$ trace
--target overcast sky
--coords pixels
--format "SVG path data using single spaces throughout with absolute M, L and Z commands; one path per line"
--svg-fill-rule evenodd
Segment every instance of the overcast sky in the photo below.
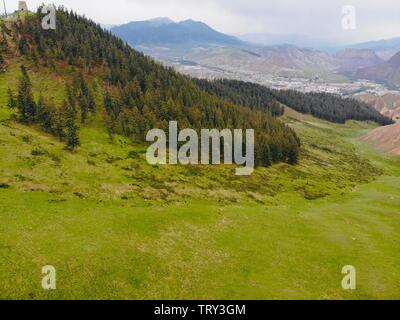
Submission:
M 327 41 L 356 42 L 394 37 L 400 36 L 400 0 L 108 0 L 51 0 L 47 2 L 59 5 L 63 5 L 89 17 L 100 23 L 107 24 L 121 24 L 129 21 L 150 19 L 156 17 L 168 17 L 176 21 L 184 20 L 189 18 L 204 22 L 221 32 L 237 35 L 254 33 L 301 34 L 323 39 Z M 343 5 L 351 5 L 356 8 L 357 26 L 355 30 L 343 30 L 341 21 L 343 17 L 342 11 Z M 27 0 L 29 8 L 35 7 L 48 0 Z M 5 0 L 9 9 L 15 10 L 18 0 Z

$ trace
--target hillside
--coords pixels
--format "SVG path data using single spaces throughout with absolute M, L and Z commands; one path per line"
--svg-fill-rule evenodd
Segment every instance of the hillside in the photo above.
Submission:
M 222 81 L 219 89 L 213 92 L 220 82 L 198 84 L 132 49 L 94 23 L 74 13 L 58 10 L 56 31 L 42 31 L 39 16 L 33 15 L 11 24 L 1 24 L 0 123 L 0 299 L 88 300 L 149 299 L 396 299 L 400 297 L 399 246 L 400 160 L 367 147 L 359 138 L 378 127 L 374 122 L 348 120 L 355 118 L 385 120 L 357 104 L 344 116 L 342 107 L 335 115 L 334 106 L 349 104 L 334 95 L 324 109 L 319 108 L 324 96 L 303 96 L 291 91 L 271 94 L 264 87 L 238 82 Z M 260 164 L 251 176 L 236 176 L 234 165 L 191 165 L 151 166 L 146 160 L 146 148 L 143 137 L 147 130 L 156 126 L 164 129 L 168 120 L 178 120 L 182 127 L 207 128 L 236 128 L 252 126 L 259 133 L 257 153 Z M 349 263 L 360 268 L 355 291 L 343 291 L 341 269 Z M 46 265 L 53 265 L 57 271 L 57 290 L 43 290 L 41 269 Z M 326 112 L 332 123 L 294 110 L 277 101 L 284 97 L 296 110 Z
M 363 139 L 363 141 L 370 143 L 374 145 L 383 150 L 396 155 L 400 155 L 400 123 L 399 123 L 388 126 L 381 127 L 374 130 L 367 134 Z
M 351 74 L 351 73 L 355 72 L 360 69 L 375 66 L 380 64 L 385 61 L 379 57 L 373 50 L 367 49 L 355 49 L 347 48 L 335 54 L 335 56 L 339 61 L 339 67 L 337 71 Z
M 400 95 L 389 93 L 381 96 L 370 94 L 363 94 L 355 96 L 356 99 L 361 101 L 372 107 L 373 107 L 385 116 L 394 120 L 395 121 L 400 121 Z
M 280 161 L 297 164 L 299 151 L 299 142 L 294 131 L 268 113 L 260 111 L 256 112 L 248 108 L 225 101 L 200 90 L 191 80 L 161 65 L 132 49 L 122 41 L 92 22 L 67 11 L 59 10 L 56 31 L 42 31 L 39 15 L 31 15 L 4 28 L 5 58 L 20 57 L 19 63 L 27 62 L 32 70 L 22 71 L 26 92 L 21 92 L 21 87 L 11 87 L 10 95 L 24 96 L 16 106 L 20 122 L 38 125 L 63 140 L 68 140 L 68 123 L 59 123 L 60 118 L 80 118 L 83 126 L 87 122 L 100 117 L 111 139 L 114 134 L 124 135 L 139 143 L 144 141 L 148 130 L 155 128 L 167 130 L 169 121 L 177 121 L 181 129 L 190 127 L 198 131 L 203 128 L 217 129 L 234 128 L 256 129 L 255 164 L 267 166 Z M 44 67 L 50 67 L 56 76 L 63 78 L 64 97 L 58 104 L 55 113 L 53 108 L 52 95 L 44 96 L 40 93 L 33 97 L 29 83 L 31 72 Z M 74 140 L 77 140 L 77 129 L 74 125 Z M 70 115 L 63 115 L 65 109 L 69 110 Z M 96 90 L 100 97 L 95 101 Z
M 383 59 L 387 61 L 388 60 L 392 57 L 398 52 L 400 51 L 400 37 L 396 37 L 396 38 L 385 39 L 360 43 L 351 46 L 351 48 L 360 49 L 366 49 L 373 50 L 379 56 Z
M 392 124 L 391 120 L 387 118 L 371 107 L 362 102 L 352 99 L 344 99 L 336 95 L 325 93 L 303 93 L 290 90 L 275 90 L 253 83 L 231 80 L 219 80 L 211 81 L 194 79 L 194 81 L 202 88 L 211 94 L 218 96 L 234 103 L 238 103 L 252 108 L 266 111 L 276 115 L 280 115 L 281 106 L 285 105 L 295 110 L 304 114 L 310 114 L 318 118 L 338 123 L 344 123 L 349 120 L 370 121 L 374 121 L 382 125 Z
M 81 147 L 74 153 L 66 152 L 63 143 L 40 130 L 8 120 L 10 112 L 4 106 L 5 97 L 2 92 L 0 132 L 0 217 L 2 222 L 0 274 L 1 298 L 48 299 L 183 299 L 282 299 L 293 298 L 348 299 L 399 298 L 399 292 L 395 283 L 400 279 L 396 261 L 400 221 L 396 218 L 400 201 L 398 162 L 391 162 L 374 153 L 374 162 L 369 161 L 370 154 L 348 140 L 372 129 L 371 125 L 356 123 L 337 125 L 304 116 L 298 119 L 296 113 L 288 112 L 285 119 L 299 134 L 303 142 L 302 162 L 299 166 L 277 165 L 270 168 L 259 168 L 253 176 L 245 179 L 235 179 L 231 168 L 197 167 L 150 167 L 144 159 L 143 148 L 118 135 L 111 144 L 105 131 L 95 123 L 81 129 Z M 362 266 L 369 276 L 361 278 L 356 294 L 340 290 L 340 266 L 349 262 Z M 59 274 L 58 291 L 41 291 L 40 267 L 49 263 L 55 265 Z M 54 90 L 58 84 L 44 75 L 35 77 L 36 89 L 40 84 Z M 0 76 L 1 84 L 13 82 L 11 71 Z M 377 278 L 383 287 L 376 291 Z M 363 250 L 354 250 L 355 244 Z
M 384 82 L 394 86 L 400 86 L 400 52 L 399 52 L 391 58 L 386 62 L 380 64 L 376 66 L 364 68 L 357 71 L 354 75 L 358 78 L 371 80 L 379 82 Z

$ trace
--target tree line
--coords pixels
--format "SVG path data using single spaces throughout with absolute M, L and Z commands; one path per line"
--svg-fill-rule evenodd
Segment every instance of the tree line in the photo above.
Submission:
M 284 112 L 284 108 L 275 97 L 271 91 L 260 85 L 248 82 L 236 81 L 225 79 L 211 81 L 204 79 L 197 79 L 193 78 L 192 80 L 202 89 L 209 93 L 237 104 L 249 107 L 250 108 L 269 112 L 276 117 L 282 116 Z
M 310 114 L 318 118 L 337 123 L 344 123 L 348 120 L 369 121 L 373 121 L 385 126 L 394 122 L 382 115 L 375 109 L 365 104 L 354 99 L 344 98 L 338 95 L 327 93 L 304 93 L 293 90 L 276 90 L 257 84 L 235 80 L 220 79 L 212 81 L 204 80 L 194 80 L 199 87 L 211 94 L 213 94 L 232 102 L 270 112 L 275 116 L 281 116 L 283 111 L 281 103 L 303 114 Z

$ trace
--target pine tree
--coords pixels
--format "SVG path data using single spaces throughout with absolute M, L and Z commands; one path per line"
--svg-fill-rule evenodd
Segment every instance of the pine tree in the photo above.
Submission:
M 29 50 L 28 44 L 25 38 L 26 37 L 22 37 L 19 42 L 18 44 L 18 48 L 21 54 L 27 54 Z
M 94 97 L 91 91 L 89 89 L 87 97 L 88 101 L 88 108 L 91 113 L 94 114 L 96 113 L 96 104 L 94 98 Z
M 36 118 L 36 106 L 33 95 L 32 91 L 32 87 L 31 83 L 26 67 L 22 64 L 21 69 L 22 77 L 19 79 L 17 101 L 16 105 L 18 109 L 20 114 L 20 118 L 21 122 L 27 123 L 31 123 L 35 122 Z
M 109 92 L 110 91 L 106 91 L 104 98 L 104 106 L 106 111 L 109 116 L 115 116 L 114 111 L 114 102 Z
M 109 92 L 110 91 L 106 91 L 104 98 L 104 111 L 103 118 L 104 118 L 108 134 L 111 142 L 113 142 L 113 136 L 115 128 L 115 124 L 116 116 L 114 110 L 114 102 Z
M 76 111 L 76 92 L 73 92 L 72 88 L 71 90 L 71 85 L 68 83 L 66 83 L 66 85 L 65 90 L 67 98 L 67 103 L 71 106 L 72 106 L 75 111 Z
M 74 84 L 74 91 L 78 93 L 78 101 L 80 108 L 81 119 L 81 123 L 86 123 L 87 118 L 89 113 L 94 114 L 96 111 L 96 105 L 93 94 L 92 93 L 89 87 L 84 78 L 82 72 L 79 76 L 79 78 L 75 79 Z
M 66 140 L 67 148 L 72 151 L 77 147 L 81 144 L 80 143 L 78 131 L 79 130 L 77 124 L 76 125 L 77 117 L 76 112 L 72 106 L 66 101 L 64 101 L 63 106 L 63 111 L 65 115 L 65 126 Z
M 290 140 L 290 146 L 291 147 L 287 148 L 288 158 L 288 163 L 294 165 L 298 163 L 299 159 L 299 148 L 296 148 L 297 144 L 297 142 L 294 138 L 290 137 L 289 142 Z
M 80 94 L 79 98 L 78 96 L 79 101 L 81 117 L 81 122 L 82 124 L 86 123 L 87 118 L 89 109 L 87 98 L 82 94 Z
M 54 112 L 55 111 L 53 107 L 49 105 L 48 101 L 41 95 L 40 96 L 37 103 L 37 122 L 40 123 L 43 128 L 47 131 L 51 132 L 53 128 L 53 123 L 52 112 Z
M 7 104 L 9 108 L 13 109 L 17 107 L 17 103 L 14 95 L 12 90 L 10 89 L 12 88 L 8 88 L 8 102 Z
M 5 60 L 3 56 L 3 53 L 0 48 L 0 73 L 2 73 L 6 71 L 6 65 Z

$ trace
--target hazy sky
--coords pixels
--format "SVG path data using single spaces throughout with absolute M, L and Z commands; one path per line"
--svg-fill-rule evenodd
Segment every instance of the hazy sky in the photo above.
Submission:
M 58 5 L 62 4 L 103 24 L 120 24 L 135 20 L 143 20 L 156 17 L 169 17 L 176 21 L 184 20 L 189 18 L 205 22 L 219 31 L 236 35 L 253 33 L 302 34 L 331 41 L 353 42 L 386 38 L 400 36 L 400 0 L 109 0 L 27 0 L 28 8 L 36 7 L 44 1 Z M 357 26 L 355 30 L 343 30 L 341 22 L 343 17 L 342 11 L 343 5 L 351 5 L 356 8 Z M 9 9 L 15 10 L 18 0 L 5 0 Z

